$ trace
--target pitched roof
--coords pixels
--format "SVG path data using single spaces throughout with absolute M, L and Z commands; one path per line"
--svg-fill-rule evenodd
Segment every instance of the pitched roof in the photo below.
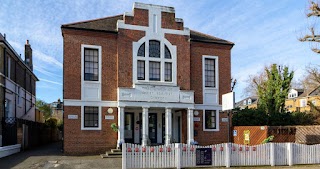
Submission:
M 77 29 L 88 30 L 99 31 L 103 31 L 117 33 L 117 21 L 119 20 L 123 20 L 123 15 L 116 15 L 114 16 L 113 16 L 84 21 L 66 24 L 62 24 L 61 28 Z M 205 34 L 192 30 L 190 30 L 190 39 L 193 41 L 198 41 L 210 43 L 216 43 L 230 45 L 235 45 L 232 42 L 222 39 L 209 35 Z
M 190 30 L 190 36 L 191 40 L 204 42 L 225 44 L 230 45 L 234 45 L 234 43 L 223 39 L 219 38 L 209 35 L 202 33 L 192 30 Z
M 84 29 L 89 30 L 103 31 L 112 32 L 117 32 L 117 21 L 123 19 L 123 15 L 117 15 L 115 16 L 114 16 L 102 18 L 91 20 L 84 21 L 67 24 L 62 25 L 61 27 L 64 28 Z

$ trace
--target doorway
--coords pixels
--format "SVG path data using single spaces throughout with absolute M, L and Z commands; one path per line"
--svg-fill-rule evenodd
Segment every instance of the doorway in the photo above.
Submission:
M 156 144 L 157 142 L 157 113 L 149 113 L 149 127 L 148 129 L 149 131 L 148 136 L 149 134 L 149 139 L 151 144 Z M 140 128 L 140 143 L 141 145 L 142 135 L 142 113 L 139 114 Z
M 125 113 L 125 122 L 124 126 L 125 130 L 124 134 L 125 142 L 128 143 L 133 143 L 134 141 L 134 114 L 132 113 Z

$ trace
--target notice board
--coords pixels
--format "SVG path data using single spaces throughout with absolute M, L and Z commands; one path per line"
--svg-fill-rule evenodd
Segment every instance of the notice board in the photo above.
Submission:
M 196 148 L 196 164 L 197 166 L 204 165 L 212 165 L 212 152 L 211 148 Z

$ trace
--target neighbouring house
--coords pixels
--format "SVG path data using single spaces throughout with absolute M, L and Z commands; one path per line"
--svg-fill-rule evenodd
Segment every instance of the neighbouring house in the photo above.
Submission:
M 36 82 L 38 79 L 33 71 L 32 50 L 28 40 L 25 45 L 25 59 L 23 60 L 20 55 L 16 52 L 6 39 L 7 38 L 0 33 L 0 104 L 0 123 L 1 121 L 0 130 L 0 146 L 6 146 L 13 145 L 17 144 L 17 119 L 22 119 L 31 121 L 35 121 L 35 114 L 36 86 Z
M 44 113 L 37 108 L 36 107 L 35 114 L 35 122 L 41 123 L 45 123 L 45 120 Z
M 256 109 L 258 104 L 258 97 L 256 96 L 250 96 L 252 97 L 248 97 L 236 103 L 235 106 L 236 108 L 240 108 L 240 110 L 247 108 L 252 109 Z
M 290 112 L 312 112 L 317 111 L 315 112 L 320 112 L 320 86 L 317 87 L 310 91 L 308 91 L 301 89 L 290 89 L 288 96 L 288 100 L 287 98 L 285 102 L 286 109 Z
M 56 101 L 51 103 L 50 106 L 52 111 L 51 116 L 52 117 L 57 119 L 59 123 L 60 122 L 63 120 L 63 101 L 62 103 L 60 99 L 59 99 Z
M 221 112 L 221 95 L 231 91 L 231 49 L 235 45 L 231 42 L 186 28 L 182 19 L 175 17 L 175 9 L 171 7 L 139 3 L 134 3 L 133 11 L 119 15 L 67 24 L 61 26 L 63 38 L 64 64 L 63 78 L 64 124 L 64 153 L 71 154 L 102 153 L 123 143 L 132 143 L 146 145 L 166 144 L 177 142 L 205 145 L 227 142 L 228 138 L 227 121 L 222 119 L 227 117 L 227 113 Z M 114 123 L 118 126 L 118 131 L 114 132 L 110 126 Z

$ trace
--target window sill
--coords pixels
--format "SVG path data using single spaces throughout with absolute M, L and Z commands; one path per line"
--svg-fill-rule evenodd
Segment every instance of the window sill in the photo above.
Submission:
M 156 85 L 171 86 L 176 86 L 176 84 L 172 82 L 155 81 L 138 81 L 134 84 L 137 85 Z
M 203 129 L 203 131 L 209 131 L 210 132 L 215 131 L 219 131 L 219 129 Z
M 101 130 L 101 127 L 93 128 L 95 127 L 82 127 L 81 130 Z

